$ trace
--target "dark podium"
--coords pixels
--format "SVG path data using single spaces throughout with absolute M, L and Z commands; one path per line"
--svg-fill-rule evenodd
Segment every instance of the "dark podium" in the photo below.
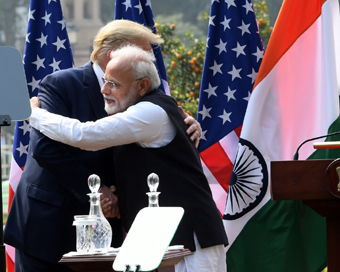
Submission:
M 329 272 L 340 272 L 340 159 L 335 160 L 318 160 L 296 161 L 271 161 L 271 194 L 273 200 L 301 200 L 320 215 L 326 217 L 327 231 L 327 259 Z

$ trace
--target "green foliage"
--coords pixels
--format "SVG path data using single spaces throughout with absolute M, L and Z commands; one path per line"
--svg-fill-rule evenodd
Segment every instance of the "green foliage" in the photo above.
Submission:
M 189 32 L 185 33 L 185 38 L 189 45 L 190 46 L 185 46 L 175 35 L 175 30 L 176 26 L 173 24 L 161 24 L 163 25 L 156 24 L 157 31 L 161 34 L 165 41 L 162 45 L 162 51 L 167 71 L 167 75 L 171 94 L 171 96 L 175 98 L 188 114 L 195 116 L 197 115 L 198 100 L 200 89 L 200 85 L 204 60 L 205 46 L 203 42 L 198 40 Z
M 207 29 L 207 24 L 204 19 L 203 17 L 200 21 L 200 24 L 197 23 L 195 24 L 191 22 L 186 21 L 187 17 L 182 13 L 175 13 L 177 14 L 168 15 L 170 14 L 164 15 L 160 15 L 156 16 L 155 21 L 161 21 L 163 25 L 169 23 L 170 25 L 174 22 L 176 22 L 176 26 L 175 31 L 176 35 L 179 39 L 184 45 L 188 46 L 192 43 L 185 38 L 187 32 L 189 32 L 194 35 L 197 39 L 201 40 L 205 40 L 207 35 L 206 33 Z M 200 26 L 204 23 L 204 27 Z M 201 15 L 204 16 L 204 13 Z
M 268 16 L 266 1 L 256 0 L 254 0 L 254 7 L 259 27 L 260 31 L 260 34 L 265 48 L 267 44 L 272 31 L 272 27 L 270 25 L 269 14 Z
M 202 74 L 206 49 L 205 42 L 197 39 L 191 32 L 187 32 L 181 40 L 176 30 L 176 25 L 159 21 L 156 24 L 157 31 L 161 34 L 165 41 L 161 46 L 163 54 L 171 94 L 183 108 L 187 113 L 195 117 L 197 116 L 197 112 Z M 254 0 L 254 7 L 261 35 L 263 40 L 264 46 L 266 46 L 272 31 L 267 10 L 266 1 Z M 209 17 L 206 12 L 203 19 L 207 21 Z

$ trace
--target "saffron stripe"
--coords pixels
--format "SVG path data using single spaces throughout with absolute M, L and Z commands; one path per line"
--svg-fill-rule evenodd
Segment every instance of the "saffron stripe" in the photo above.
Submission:
M 296 1 L 284 1 L 283 3 L 277 19 L 277 24 L 275 25 L 266 50 L 265 57 L 262 62 L 261 67 L 257 76 L 253 89 L 263 80 L 278 62 L 279 60 L 295 42 L 320 16 L 322 6 L 326 0 L 316 1 L 314 0 L 306 2 L 302 6 L 299 0 Z M 307 16 L 301 16 L 301 14 L 308 14 L 308 19 Z

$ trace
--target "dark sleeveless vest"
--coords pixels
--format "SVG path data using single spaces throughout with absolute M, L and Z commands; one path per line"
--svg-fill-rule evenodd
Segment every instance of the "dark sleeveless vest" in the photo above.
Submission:
M 148 198 L 146 194 L 149 190 L 147 183 L 147 176 L 151 173 L 156 173 L 159 177 L 159 186 L 157 191 L 161 192 L 159 199 L 159 206 L 176 206 L 183 207 L 185 211 L 182 220 L 172 241 L 171 245 L 183 245 L 193 251 L 195 250 L 193 232 L 195 232 L 202 248 L 222 244 L 227 244 L 228 242 L 220 214 L 215 204 L 206 178 L 203 172 L 198 152 L 186 133 L 188 126 L 183 123 L 184 119 L 178 108 L 175 100 L 157 89 L 141 99 L 141 101 L 148 101 L 162 107 L 170 117 L 174 124 L 176 131 L 176 136 L 168 145 L 158 148 L 143 148 L 136 144 L 131 144 L 120 146 L 114 148 L 114 168 L 117 191 L 119 196 L 119 206 L 123 223 L 127 232 L 139 210 L 148 206 Z

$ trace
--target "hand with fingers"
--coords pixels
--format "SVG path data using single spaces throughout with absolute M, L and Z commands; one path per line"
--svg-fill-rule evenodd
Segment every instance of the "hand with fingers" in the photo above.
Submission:
M 101 206 L 103 213 L 106 218 L 113 218 L 115 217 L 120 218 L 120 216 L 118 204 L 118 198 L 115 193 L 116 189 L 114 185 L 110 186 L 110 188 L 104 185 L 99 192 L 102 193 L 101 198 Z
M 189 135 L 191 135 L 190 138 L 191 141 L 195 141 L 195 147 L 198 148 L 200 139 L 202 132 L 202 130 L 199 122 L 191 116 L 186 113 L 180 105 L 179 108 L 183 116 L 185 117 L 184 122 L 185 124 L 189 125 L 189 127 L 186 132 Z
M 30 104 L 32 111 L 33 109 L 38 107 L 38 109 L 41 105 L 41 103 L 38 97 L 32 97 L 30 100 Z

